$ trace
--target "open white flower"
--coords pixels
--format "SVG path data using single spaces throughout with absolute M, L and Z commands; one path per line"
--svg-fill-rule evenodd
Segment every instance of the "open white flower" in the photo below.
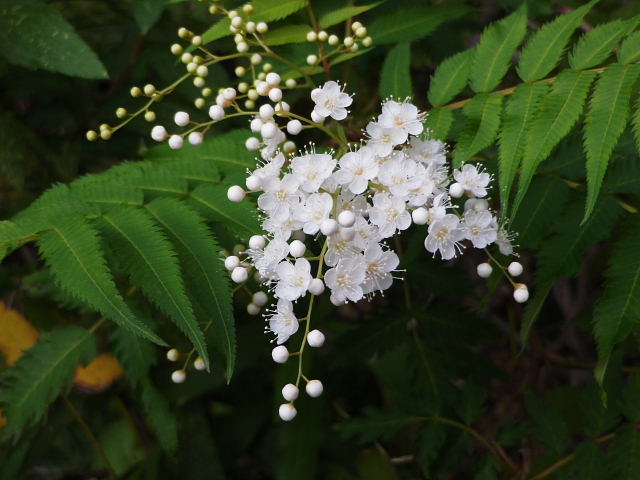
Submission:
M 426 249 L 434 254 L 439 251 L 443 260 L 448 260 L 456 256 L 456 249 L 460 249 L 459 242 L 465 238 L 465 231 L 460 227 L 460 222 L 457 216 L 453 214 L 447 214 L 442 218 L 435 221 L 429 226 L 428 233 L 424 243 Z
M 294 211 L 294 218 L 303 224 L 303 233 L 310 235 L 315 235 L 320 229 L 322 221 L 329 218 L 333 205 L 333 198 L 327 193 L 314 193 L 307 197 L 303 207 Z
M 277 266 L 289 253 L 289 246 L 287 242 L 279 238 L 274 238 L 266 245 L 264 249 L 251 249 L 247 252 L 252 259 L 256 268 L 265 279 L 273 278 L 275 274 L 275 270 Z
M 293 158 L 291 164 L 293 174 L 298 181 L 302 191 L 309 193 L 317 192 L 322 184 L 332 173 L 336 165 L 336 161 L 329 154 L 316 154 L 310 154 Z
M 343 92 L 339 84 L 333 80 L 325 83 L 322 87 L 314 89 L 311 93 L 311 98 L 315 104 L 313 111 L 317 115 L 324 118 L 331 117 L 336 120 L 342 120 L 347 117 L 348 112 L 346 108 L 352 104 L 352 100 L 351 96 Z
M 449 199 L 447 195 L 442 193 L 433 198 L 431 206 L 428 210 L 428 216 L 427 223 L 430 224 L 442 218 L 446 215 L 446 209 L 450 207 Z
M 446 162 L 446 145 L 442 142 L 438 140 L 422 140 L 416 137 L 410 139 L 410 148 L 408 148 L 406 152 L 409 157 L 426 165 L 433 163 L 437 165 L 444 165 Z
M 382 157 L 388 156 L 392 151 L 394 147 L 405 142 L 407 137 L 404 130 L 396 128 L 386 128 L 375 122 L 371 122 L 366 126 L 366 131 L 370 138 L 367 145 L 371 147 L 377 156 Z
M 396 230 L 406 230 L 411 224 L 411 215 L 406 209 L 405 201 L 401 198 L 382 193 L 378 193 L 373 198 L 373 206 L 370 208 L 369 215 L 370 222 L 378 227 L 380 235 L 384 238 L 388 237 L 394 234 Z
M 293 174 L 287 174 L 281 179 L 277 178 L 268 178 L 263 181 L 263 187 L 264 193 L 259 196 L 258 201 L 258 205 L 263 211 L 268 212 L 271 217 L 277 220 L 285 220 L 291 216 L 291 207 L 297 207 L 301 199 L 301 195 L 299 191 L 299 181 Z
M 408 135 L 419 135 L 423 130 L 423 124 L 421 120 L 421 116 L 416 106 L 405 101 L 401 103 L 392 100 L 388 100 L 382 104 L 382 112 L 378 119 L 378 123 L 381 127 L 389 129 L 394 129 L 403 134 L 404 138 L 400 144 L 407 140 Z
M 486 196 L 487 192 L 486 188 L 492 178 L 488 173 L 479 171 L 474 165 L 470 164 L 463 165 L 461 170 L 454 170 L 454 177 L 457 182 L 461 184 L 468 196 L 482 197 Z
M 473 210 L 467 210 L 464 215 L 464 221 L 462 225 L 464 229 L 465 237 L 472 242 L 473 246 L 477 248 L 484 248 L 488 245 L 496 241 L 497 234 L 497 230 L 493 225 L 493 215 L 487 210 L 477 212 Z
M 393 284 L 393 279 L 391 272 L 396 269 L 399 264 L 399 257 L 392 251 L 388 250 L 384 251 L 378 243 L 370 243 L 364 252 L 365 268 L 365 280 L 362 286 L 364 295 L 377 291 L 383 291 L 389 288 Z
M 293 306 L 292 302 L 284 299 L 279 299 L 277 304 L 276 311 L 268 318 L 269 326 L 269 330 L 276 335 L 276 341 L 279 345 L 287 341 L 291 335 L 295 334 L 299 328 L 299 324 L 298 320 L 293 312 Z
M 346 153 L 339 161 L 340 169 L 334 175 L 335 180 L 340 184 L 346 185 L 349 190 L 354 194 L 361 194 L 366 190 L 369 181 L 377 175 L 379 170 L 379 165 L 375 158 L 374 150 L 364 147 L 355 151 Z
M 404 158 L 401 156 L 396 156 L 385 163 L 383 168 L 381 168 L 378 177 L 379 182 L 388 188 L 392 195 L 400 197 L 406 197 L 411 191 L 420 187 L 423 182 L 424 175 L 419 175 L 424 172 L 419 171 L 417 163 L 410 159 Z
M 294 264 L 287 261 L 280 263 L 276 269 L 276 274 L 279 280 L 276 287 L 275 292 L 276 296 L 285 300 L 294 301 L 305 294 L 312 279 L 310 271 L 311 267 L 309 261 L 304 258 L 298 258 Z
M 282 153 L 278 153 L 277 155 L 270 157 L 262 163 L 262 165 L 254 171 L 253 171 L 252 175 L 260 179 L 261 183 L 268 179 L 279 178 L 281 171 L 282 166 L 284 165 L 285 159 L 284 155 Z
M 349 300 L 356 302 L 360 300 L 363 296 L 363 290 L 361 285 L 365 279 L 366 267 L 363 255 L 358 255 L 352 257 L 341 259 L 335 267 L 328 270 L 325 274 L 325 283 L 331 290 L 331 298 L 335 301 L 339 303 Z

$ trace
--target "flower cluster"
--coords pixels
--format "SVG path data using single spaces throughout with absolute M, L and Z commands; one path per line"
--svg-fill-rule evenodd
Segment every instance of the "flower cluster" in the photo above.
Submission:
M 232 270 L 232 279 L 240 283 L 248 277 L 247 268 L 255 268 L 260 281 L 271 288 L 277 303 L 266 312 L 267 330 L 273 334 L 278 345 L 273 351 L 273 359 L 280 364 L 288 360 L 290 353 L 285 344 L 305 321 L 306 344 L 319 347 L 325 340 L 320 330 L 310 330 L 312 299 L 305 317 L 297 317 L 294 305 L 307 295 L 316 296 L 328 289 L 331 302 L 336 305 L 352 302 L 383 292 L 391 286 L 399 265 L 399 257 L 385 242 L 413 225 L 427 226 L 424 244 L 427 251 L 445 260 L 451 260 L 466 247 L 485 248 L 495 242 L 503 254 L 512 254 L 511 236 L 500 225 L 486 198 L 492 176 L 471 163 L 451 171 L 447 162 L 446 147 L 441 141 L 430 138 L 424 127 L 424 116 L 416 106 L 406 101 L 383 101 L 381 114 L 366 126 L 366 137 L 361 144 L 339 154 L 332 151 L 319 151 L 313 145 L 303 152 L 286 155 L 277 149 L 283 138 L 270 145 L 261 128 L 263 138 L 262 161 L 246 180 L 249 191 L 258 193 L 257 204 L 263 215 L 261 224 L 268 235 L 252 237 L 244 262 Z M 352 101 L 336 82 L 330 81 L 310 92 L 315 107 L 311 113 L 314 122 L 320 122 L 327 118 L 343 120 Z M 289 402 L 280 407 L 280 417 L 290 421 L 296 414 L 294 403 L 301 377 L 307 381 L 307 391 L 312 397 L 321 394 L 322 386 L 319 380 L 307 380 L 300 370 L 296 383 L 285 386 L 283 396 Z M 246 192 L 240 186 L 229 188 L 228 196 L 231 201 L 242 201 Z M 305 239 L 319 239 L 320 252 L 308 252 Z M 526 287 L 514 283 L 516 301 L 525 301 Z M 491 265 L 483 264 L 478 270 L 479 275 L 485 277 L 491 274 Z M 301 362 L 305 344 L 304 339 L 298 354 Z M 508 271 L 518 274 L 517 270 L 515 261 Z M 317 262 L 314 276 L 312 262 Z

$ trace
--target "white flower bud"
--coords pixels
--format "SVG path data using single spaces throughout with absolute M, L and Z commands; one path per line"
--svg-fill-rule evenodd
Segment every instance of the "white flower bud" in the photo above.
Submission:
M 308 344 L 312 347 L 322 347 L 325 341 L 325 335 L 319 330 L 316 329 L 309 332 L 307 336 L 307 340 Z
M 190 144 L 194 146 L 198 146 L 202 144 L 203 142 L 204 137 L 202 133 L 200 132 L 191 132 L 188 136 L 188 140 Z
M 204 78 L 200 77 L 195 77 L 193 80 L 193 85 L 198 88 L 200 88 L 204 87 L 205 83 L 205 82 Z
M 371 37 L 369 35 L 362 40 L 362 45 L 365 47 L 369 47 L 371 46 L 373 42 Z
M 311 294 L 316 296 L 320 295 L 324 292 L 325 288 L 325 286 L 322 280 L 318 278 L 313 278 L 309 284 L 308 290 Z
M 228 87 L 223 90 L 222 95 L 225 100 L 230 100 L 228 101 L 234 100 L 237 94 L 236 90 L 232 87 Z
M 237 44 L 236 48 L 239 53 L 246 53 L 249 49 L 249 45 L 245 42 L 241 42 Z
M 261 118 L 253 118 L 250 123 L 250 127 L 251 131 L 255 133 L 259 133 L 261 128 L 262 127 L 264 123 Z
M 174 43 L 175 44 L 171 45 L 170 50 L 173 55 L 179 55 L 183 53 L 183 48 L 180 44 Z
M 328 44 L 332 46 L 338 45 L 338 44 L 340 41 L 338 36 L 333 34 L 328 37 Z
M 361 38 L 365 37 L 367 34 L 367 29 L 364 27 L 360 27 L 354 31 L 356 37 Z
M 311 117 L 312 121 L 316 123 L 321 124 L 324 122 L 325 118 L 320 115 L 314 110 L 311 113 Z
M 246 180 L 245 183 L 248 189 L 254 191 L 259 190 L 261 187 L 261 182 L 260 178 L 254 175 L 250 175 Z
M 525 303 L 529 298 L 529 294 L 527 286 L 524 284 L 516 284 L 516 286 L 514 290 L 513 295 L 514 300 L 518 303 Z
M 281 101 L 276 104 L 275 111 L 277 116 L 282 117 L 286 116 L 286 112 L 290 112 L 290 106 L 287 102 L 283 101 Z
M 339 226 L 338 224 L 335 220 L 331 219 L 326 219 L 324 220 L 323 220 L 320 226 L 321 233 L 327 237 L 333 235 L 338 232 Z
M 343 227 L 347 228 L 351 227 L 355 224 L 356 218 L 355 214 L 350 210 L 344 210 L 339 213 L 338 218 L 338 223 Z
M 274 72 L 269 72 L 271 73 L 268 73 L 265 79 L 267 83 L 271 86 L 276 87 L 280 84 L 281 80 L 281 79 L 280 75 Z
M 477 212 L 483 211 L 488 209 L 488 203 L 486 199 L 480 198 L 471 198 L 466 200 L 464 206 L 465 211 L 469 210 L 473 210 Z
M 423 207 L 418 207 L 420 208 L 415 209 L 411 214 L 413 222 L 417 225 L 424 225 L 427 223 L 429 216 L 428 211 L 427 209 Z
M 309 396 L 315 398 L 320 396 L 323 392 L 323 386 L 320 380 L 310 380 L 306 385 L 305 389 L 306 391 Z
M 171 379 L 173 383 L 179 384 L 183 383 L 186 379 L 186 373 L 185 371 L 181 369 L 182 370 L 177 370 L 171 373 Z
M 159 142 L 165 141 L 168 137 L 168 133 L 163 125 L 157 125 L 152 128 L 151 133 L 151 138 L 156 141 Z
M 297 81 L 293 78 L 290 78 L 285 81 L 285 86 L 288 88 L 293 88 L 297 85 Z
M 463 196 L 464 192 L 464 188 L 460 183 L 456 182 L 450 185 L 449 190 L 449 195 L 453 198 L 459 198 Z
M 256 25 L 255 22 L 251 21 L 249 22 L 247 22 L 245 26 L 245 30 L 249 33 L 255 33 L 256 29 Z
M 308 55 L 306 59 L 307 64 L 311 66 L 316 65 L 318 61 L 318 57 L 316 55 L 312 54 L 310 55 Z
M 272 359 L 277 363 L 283 364 L 288 360 L 289 356 L 289 352 L 286 346 L 280 345 L 275 347 L 272 351 Z
M 522 274 L 523 272 L 523 267 L 521 263 L 517 262 L 511 262 L 508 267 L 508 271 L 511 276 L 516 277 Z
M 289 403 L 280 405 L 279 410 L 279 415 L 282 420 L 287 422 L 292 420 L 296 417 L 297 413 L 296 408 L 292 404 Z
M 200 77 L 207 77 L 209 72 L 207 66 L 203 65 L 200 65 L 196 70 L 196 74 Z
M 352 23 L 351 28 L 354 32 L 355 31 L 360 28 L 364 26 L 363 25 L 360 21 L 356 21 Z
M 257 89 L 251 89 L 247 92 L 247 96 L 250 100 L 255 101 L 259 98 L 260 95 L 259 94 L 256 90 Z
M 255 250 L 263 249 L 265 247 L 266 243 L 264 236 L 260 235 L 254 235 L 250 237 L 249 242 L 249 248 Z
M 274 102 L 278 102 L 282 100 L 282 90 L 279 88 L 273 88 L 269 91 L 268 95 L 269 99 Z
M 310 30 L 306 35 L 306 40 L 309 42 L 316 42 L 317 40 L 317 34 L 314 30 Z
M 293 384 L 290 383 L 285 385 L 282 389 L 282 395 L 285 400 L 290 402 L 294 401 L 298 398 L 299 394 L 299 389 Z
M 289 251 L 292 256 L 296 258 L 298 257 L 302 257 L 306 251 L 306 245 L 302 242 L 299 240 L 293 240 L 289 245 Z
M 254 316 L 259 314 L 260 312 L 260 307 L 253 303 L 249 303 L 246 309 L 249 315 L 253 315 Z
M 231 271 L 240 265 L 240 260 L 238 256 L 232 255 L 225 258 L 224 262 L 225 268 L 229 271 Z
M 287 128 L 287 132 L 292 135 L 297 135 L 301 132 L 302 128 L 302 123 L 298 120 L 297 119 L 293 119 L 288 122 L 286 128 Z
M 215 121 L 219 121 L 223 119 L 225 115 L 225 112 L 223 108 L 219 105 L 212 105 L 209 110 L 209 115 L 211 119 Z
M 174 121 L 176 125 L 182 127 L 186 126 L 189 122 L 190 121 L 190 117 L 188 113 L 180 111 L 176 113 L 174 117 Z
M 266 122 L 261 128 L 261 134 L 264 139 L 269 139 L 274 138 L 276 134 L 278 129 L 275 123 L 271 122 Z
M 349 36 L 348 36 L 344 38 L 343 43 L 345 47 L 350 48 L 355 44 L 353 43 L 355 43 L 353 38 Z
M 258 291 L 253 294 L 252 298 L 252 302 L 256 305 L 260 307 L 265 306 L 268 301 L 268 297 L 266 293 L 262 291 Z
M 283 152 L 286 154 L 290 154 L 296 151 L 296 146 L 294 142 L 290 141 L 286 141 L 283 145 Z
M 259 22 L 256 26 L 256 28 L 257 32 L 263 34 L 267 32 L 268 31 L 268 27 L 267 23 L 263 22 Z
M 174 362 L 178 360 L 179 356 L 179 351 L 175 348 L 171 348 L 173 349 L 168 350 L 166 354 L 166 357 L 169 361 Z
M 275 112 L 273 107 L 269 104 L 265 104 L 260 106 L 259 110 L 259 114 L 262 119 L 266 121 L 272 118 Z
M 245 193 L 243 189 L 239 186 L 235 185 L 228 188 L 227 195 L 228 199 L 233 202 L 240 202 L 244 199 L 245 195 Z
M 323 31 L 318 32 L 318 39 L 320 42 L 324 42 L 327 41 L 328 37 L 328 33 L 326 31 L 322 30 Z
M 184 142 L 182 137 L 179 135 L 172 135 L 169 139 L 168 143 L 171 149 L 176 150 L 182 148 Z
M 482 278 L 486 278 L 490 277 L 493 271 L 493 270 L 492 266 L 488 263 L 484 262 L 486 263 L 480 263 L 477 267 L 477 272 L 478 276 Z
M 198 356 L 194 361 L 193 364 L 194 368 L 199 371 L 203 371 L 207 368 L 206 367 L 205 363 L 202 357 Z
M 234 268 L 231 274 L 231 279 L 236 283 L 241 283 L 245 282 L 248 278 L 248 272 L 246 268 L 244 267 L 239 266 Z
M 255 137 L 249 137 L 245 142 L 245 147 L 250 151 L 257 151 L 260 147 L 261 143 L 259 139 Z M 249 189 L 254 190 L 254 187 Z
M 235 16 L 235 17 L 231 19 L 231 25 L 235 27 L 235 28 L 239 28 L 243 23 L 243 21 L 242 17 L 238 16 Z
M 259 54 L 255 53 L 250 57 L 250 61 L 253 65 L 257 65 L 261 63 L 262 62 L 262 58 Z

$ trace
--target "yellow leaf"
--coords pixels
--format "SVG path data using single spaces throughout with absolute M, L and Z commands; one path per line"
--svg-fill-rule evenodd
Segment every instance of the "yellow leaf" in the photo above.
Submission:
M 19 312 L 5 307 L 4 302 L 0 302 L 0 351 L 5 355 L 7 364 L 10 366 L 14 364 L 22 354 L 23 351 L 32 347 L 37 341 L 39 334 L 28 321 Z
M 79 366 L 74 377 L 75 386 L 81 389 L 95 392 L 104 390 L 109 386 L 124 373 L 122 368 L 117 359 L 112 354 L 98 354 L 91 363 L 85 367 Z

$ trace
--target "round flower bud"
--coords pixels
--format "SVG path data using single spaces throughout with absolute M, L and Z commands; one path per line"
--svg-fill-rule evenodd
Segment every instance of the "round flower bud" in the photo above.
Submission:
M 313 278 L 309 284 L 308 290 L 311 294 L 316 296 L 320 295 L 324 292 L 325 288 L 325 286 L 322 280 L 318 278 Z
M 197 88 L 203 88 L 206 83 L 203 77 L 195 77 L 193 80 L 193 85 Z
M 250 57 L 250 61 L 253 65 L 257 65 L 261 63 L 262 62 L 262 58 L 257 52 Z
M 296 146 L 294 142 L 290 141 L 286 141 L 283 145 L 283 152 L 286 154 L 290 154 L 296 151 Z
M 355 52 L 359 49 L 359 45 L 356 43 L 354 43 L 349 49 L 350 52 Z
M 232 255 L 225 258 L 224 263 L 225 268 L 229 271 L 231 271 L 240 265 L 240 260 L 238 256 L 237 256 Z
M 183 138 L 179 135 L 173 135 L 169 138 L 168 142 L 171 149 L 177 150 L 183 147 Z
M 279 88 L 273 88 L 269 91 L 268 95 L 269 99 L 274 102 L 278 102 L 283 99 L 282 98 L 282 90 Z
M 356 37 L 361 38 L 365 37 L 367 34 L 367 29 L 364 27 L 360 27 L 354 31 Z
M 228 87 L 223 90 L 222 94 L 224 99 L 227 100 L 234 100 L 237 94 L 236 90 L 232 87 Z
M 100 138 L 102 138 L 104 140 L 108 140 L 111 138 L 112 134 L 111 130 L 109 129 L 105 129 L 100 131 Z
M 248 189 L 252 191 L 259 190 L 261 187 L 261 182 L 260 178 L 254 175 L 250 175 L 245 181 L 245 183 Z
M 306 35 L 306 40 L 309 42 L 316 42 L 317 40 L 317 34 L 314 30 L 310 30 Z
M 266 122 L 261 128 L 261 134 L 264 139 L 269 139 L 273 138 L 276 134 L 278 129 L 274 122 Z
M 240 78 L 246 74 L 246 70 L 245 67 L 241 66 L 239 66 L 235 68 L 234 72 L 236 76 Z
M 492 266 L 488 263 L 484 262 L 486 263 L 480 263 L 477 267 L 477 274 L 482 278 L 487 278 L 491 276 L 493 270 Z
M 257 89 L 250 89 L 247 93 L 247 97 L 251 100 L 256 101 L 259 97 L 260 96 L 256 90 Z
M 305 389 L 308 395 L 311 397 L 315 398 L 320 396 L 323 392 L 323 386 L 320 380 L 310 380 L 306 385 Z
M 269 86 L 265 81 L 260 80 L 255 83 L 255 89 L 259 96 L 264 96 L 268 95 L 270 87 Z
M 514 290 L 513 295 L 514 300 L 518 303 L 525 303 L 529 298 L 529 294 L 527 286 L 524 284 L 516 284 L 516 286 Z
M 328 44 L 332 46 L 338 45 L 338 44 L 340 41 L 338 36 L 333 34 L 328 37 Z
M 143 91 L 145 95 L 149 96 L 153 95 L 156 91 L 156 89 L 154 85 L 152 84 L 148 84 L 144 86 Z
M 412 217 L 413 222 L 417 225 L 424 225 L 427 223 L 429 216 L 428 211 L 427 209 L 423 207 L 419 207 L 412 211 L 411 215 Z
M 179 384 L 183 383 L 186 379 L 186 373 L 185 371 L 181 369 L 182 370 L 177 370 L 171 373 L 171 379 L 173 383 Z
M 293 240 L 289 245 L 289 251 L 292 256 L 296 258 L 298 257 L 302 257 L 306 251 L 306 245 L 302 242 L 299 240 Z
M 318 40 L 322 42 L 323 42 L 327 41 L 328 37 L 328 33 L 326 31 L 322 30 L 323 31 L 318 32 Z
M 209 115 L 211 119 L 215 121 L 219 121 L 223 119 L 225 115 L 224 109 L 221 106 L 217 105 L 212 105 L 209 109 Z
M 287 102 L 281 101 L 276 104 L 275 110 L 276 114 L 280 117 L 282 117 L 286 116 L 286 112 L 290 112 L 290 106 Z
M 183 53 L 183 48 L 180 44 L 174 43 L 175 44 L 171 45 L 170 50 L 173 55 L 179 55 Z
M 252 14 L 254 10 L 253 5 L 249 4 L 245 4 L 242 8 L 243 12 L 247 14 L 247 15 L 251 15 Z
M 127 116 L 127 111 L 125 108 L 121 107 L 116 110 L 116 117 L 120 119 L 121 119 Z
M 254 235 L 250 237 L 249 242 L 249 248 L 255 250 L 262 249 L 265 247 L 266 243 L 264 236 L 260 235 Z
M 343 43 L 345 47 L 349 48 L 353 46 L 355 42 L 353 38 L 349 36 L 348 36 L 344 38 Z
M 265 104 L 261 106 L 260 105 L 259 112 L 260 117 L 264 120 L 268 120 L 272 118 L 275 112 L 273 107 L 269 104 Z
M 130 91 L 130 95 L 134 98 L 139 97 L 142 95 L 142 90 L 138 87 L 132 87 Z
M 189 122 L 190 120 L 189 113 L 180 111 L 175 114 L 174 119 L 175 124 L 181 127 L 182 127 L 186 126 Z
M 298 398 L 299 394 L 299 389 L 293 384 L 290 383 L 285 385 L 282 389 L 282 395 L 285 400 L 290 402 L 294 401 Z
M 173 349 L 168 350 L 166 354 L 166 357 L 169 361 L 174 362 L 178 360 L 179 356 L 179 351 L 175 348 L 171 348 Z
M 339 237 L 343 240 L 348 242 L 352 241 L 355 237 L 356 232 L 354 228 L 349 228 L 341 227 L 339 230 Z
M 319 330 L 316 329 L 309 332 L 307 336 L 307 340 L 308 344 L 312 347 L 322 347 L 325 341 L 325 335 Z
M 97 132 L 93 130 L 90 130 L 86 132 L 86 137 L 88 141 L 96 141 L 99 137 L 98 133 Z
M 191 132 L 188 136 L 188 140 L 191 145 L 198 146 L 202 144 L 203 142 L 204 137 L 202 133 L 200 132 Z
M 464 188 L 460 183 L 456 182 L 450 185 L 449 190 L 449 195 L 454 198 L 461 198 L 464 193 Z
M 256 305 L 260 307 L 265 306 L 268 301 L 268 297 L 266 293 L 262 291 L 258 291 L 253 294 L 252 298 L 252 302 Z
M 260 312 L 260 307 L 256 305 L 253 303 L 249 303 L 246 309 L 249 315 L 253 315 L 254 316 L 259 314 Z
M 279 85 L 281 81 L 281 79 L 280 75 L 274 72 L 269 72 L 271 73 L 268 73 L 265 79 L 267 83 L 271 86 L 275 86 L 274 87 Z
M 151 138 L 156 141 L 159 142 L 165 141 L 168 137 L 168 134 L 164 126 L 160 125 L 157 125 L 152 128 L 151 133 Z
M 199 356 L 194 360 L 193 364 L 194 368 L 199 371 L 203 371 L 207 368 L 206 367 L 204 360 L 202 359 L 203 358 Z
M 199 65 L 196 70 L 196 74 L 201 77 L 207 77 L 209 72 L 207 66 L 203 65 Z
M 249 49 L 249 45 L 245 42 L 242 42 L 238 43 L 236 48 L 239 53 L 246 53 Z
M 250 123 L 250 127 L 251 131 L 255 133 L 259 133 L 261 128 L 264 123 L 262 119 L 260 118 L 253 118 Z
M 267 23 L 263 22 L 259 22 L 256 26 L 256 28 L 257 32 L 263 34 L 267 32 L 268 31 L 268 27 Z
M 363 26 L 361 22 L 357 21 L 356 21 L 352 23 L 351 27 L 353 31 L 355 31 Z
M 372 39 L 369 35 L 362 40 L 362 45 L 365 47 L 370 47 L 372 44 Z
M 312 66 L 317 64 L 318 60 L 318 58 L 316 55 L 312 54 L 310 55 L 308 55 L 306 59 L 307 64 Z
M 205 106 L 205 100 L 202 98 L 197 98 L 194 100 L 194 104 L 197 109 L 203 109 Z
M 256 31 L 256 26 L 255 22 L 251 21 L 250 21 L 246 23 L 245 28 L 246 32 L 249 33 L 255 33 Z
M 320 115 L 314 110 L 312 110 L 311 114 L 311 118 L 313 122 L 320 124 L 321 124 L 324 122 L 325 118 Z
M 191 44 L 194 46 L 198 46 L 202 45 L 203 41 L 201 36 L 197 35 L 191 39 Z
M 237 266 L 239 267 L 235 267 L 231 273 L 231 279 L 236 283 L 241 283 L 245 282 L 248 278 L 248 272 L 246 268 L 245 267 Z
M 297 135 L 301 132 L 302 128 L 302 125 L 300 121 L 296 119 L 295 119 L 288 121 L 286 128 L 287 128 L 287 132 L 292 135 Z
M 243 189 L 239 186 L 235 185 L 228 188 L 227 195 L 228 199 L 233 202 L 240 202 L 244 199 L 245 195 L 245 193 Z
M 277 363 L 283 364 L 288 360 L 289 356 L 289 352 L 286 346 L 280 345 L 275 347 L 272 351 L 272 359 Z
M 243 23 L 243 21 L 242 17 L 238 16 L 235 16 L 235 17 L 231 19 L 231 25 L 235 27 L 235 28 L 239 28 Z
M 259 149 L 261 144 L 260 140 L 258 138 L 254 137 L 249 137 L 245 142 L 245 147 L 250 151 L 255 151 Z
M 239 244 L 235 244 L 233 248 L 233 254 L 235 255 L 239 255 L 243 253 L 246 249 L 245 245 L 238 243 Z
M 353 226 L 355 224 L 356 218 L 355 214 L 349 210 L 344 210 L 339 213 L 338 218 L 338 222 L 340 226 L 348 228 Z
M 510 275 L 515 277 L 521 275 L 523 272 L 523 267 L 521 263 L 517 262 L 511 262 L 508 267 L 508 271 Z
M 321 233 L 327 237 L 333 235 L 338 232 L 339 226 L 338 224 L 335 220 L 331 219 L 326 219 L 324 220 L 323 220 L 320 226 Z
M 297 81 L 293 78 L 290 78 L 285 81 L 285 86 L 288 88 L 293 88 L 297 85 Z
M 154 111 L 149 110 L 147 111 L 146 111 L 144 115 L 144 119 L 148 122 L 154 122 L 156 119 L 156 115 Z
M 278 411 L 279 415 L 282 420 L 287 422 L 293 420 L 297 414 L 297 410 L 291 403 L 281 404 Z
M 178 30 L 178 34 L 179 38 L 185 39 L 189 38 L 192 34 L 188 29 L 184 27 L 180 27 Z

